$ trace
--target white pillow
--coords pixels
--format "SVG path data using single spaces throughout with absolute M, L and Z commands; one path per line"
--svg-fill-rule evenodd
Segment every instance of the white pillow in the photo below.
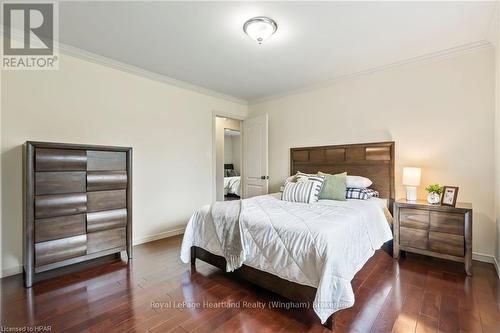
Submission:
M 320 191 L 323 184 L 323 179 L 319 177 L 311 177 L 312 179 L 308 180 L 304 180 L 296 182 L 286 182 L 284 188 L 282 195 L 282 200 L 291 202 L 312 203 L 318 201 Z
M 346 187 L 349 188 L 367 188 L 371 186 L 373 182 L 369 179 L 365 177 L 359 176 L 353 176 L 347 175 L 346 180 Z

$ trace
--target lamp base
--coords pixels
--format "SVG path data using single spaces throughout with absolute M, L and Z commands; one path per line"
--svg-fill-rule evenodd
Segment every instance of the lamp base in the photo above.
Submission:
M 407 186 L 406 199 L 408 201 L 416 201 L 417 199 L 417 187 L 409 186 Z

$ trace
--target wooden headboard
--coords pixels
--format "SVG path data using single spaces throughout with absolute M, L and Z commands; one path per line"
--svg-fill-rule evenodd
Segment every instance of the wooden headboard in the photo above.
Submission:
M 382 142 L 378 143 L 352 144 L 341 145 L 294 148 L 290 148 L 290 169 L 292 176 L 298 171 L 308 173 L 315 173 L 319 171 L 332 174 L 346 172 L 350 175 L 357 175 L 366 177 L 372 180 L 373 184 L 371 187 L 379 192 L 381 198 L 390 199 L 390 207 L 392 206 L 392 202 L 395 198 L 395 180 L 394 173 L 395 165 L 394 142 Z

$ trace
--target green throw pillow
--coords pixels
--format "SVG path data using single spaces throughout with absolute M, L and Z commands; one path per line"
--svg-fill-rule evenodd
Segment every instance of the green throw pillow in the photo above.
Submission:
M 325 181 L 319 195 L 319 199 L 335 200 L 344 201 L 346 200 L 346 179 L 347 173 L 345 172 L 340 174 L 330 175 L 331 174 L 318 173 L 325 176 Z

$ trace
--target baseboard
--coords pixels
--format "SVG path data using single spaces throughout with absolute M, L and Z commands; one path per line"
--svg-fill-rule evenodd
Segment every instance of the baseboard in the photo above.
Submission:
M 179 228 L 160 233 L 144 237 L 133 239 L 133 246 L 157 240 L 174 236 L 183 234 L 185 230 L 185 226 L 181 228 Z M 22 273 L 23 269 L 23 266 L 14 266 L 6 269 L 2 269 L 0 278 L 2 278 Z
M 1 276 L 1 278 L 10 276 L 22 273 L 23 269 L 23 266 L 16 266 L 5 269 L 2 269 Z
M 495 260 L 494 256 L 480 253 L 476 252 L 473 252 L 472 256 L 473 260 L 475 260 L 483 262 L 495 264 Z
M 499 280 L 500 278 L 500 266 L 495 256 L 494 258 L 494 265 L 496 269 Z
M 490 255 L 488 255 L 476 252 L 473 252 L 473 257 L 472 255 L 473 260 L 481 261 L 482 262 L 491 263 L 494 267 L 496 271 L 499 278 L 500 278 L 500 268 L 499 264 L 497 260 L 494 256 Z
M 157 240 L 174 236 L 183 234 L 185 231 L 185 227 L 180 227 L 182 228 L 179 228 L 167 231 L 152 235 L 139 238 L 135 238 L 133 241 L 133 246 Z

